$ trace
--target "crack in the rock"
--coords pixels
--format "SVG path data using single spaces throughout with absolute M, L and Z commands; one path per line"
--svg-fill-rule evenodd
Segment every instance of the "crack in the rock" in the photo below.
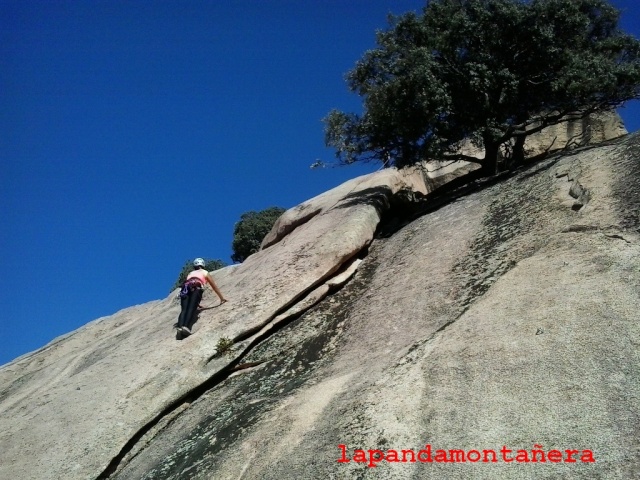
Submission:
M 312 307 L 326 300 L 327 297 L 339 291 L 347 285 L 353 276 L 340 284 L 330 287 L 329 291 L 317 301 L 283 319 L 274 326 L 252 340 L 242 352 L 232 361 L 205 381 L 180 397 L 169 405 L 137 431 L 125 444 L 120 451 L 95 480 L 106 480 L 119 469 L 125 457 L 146 434 L 164 418 L 171 414 L 184 405 L 192 403 L 208 391 L 225 381 L 231 374 L 238 370 L 241 359 L 245 357 L 258 345 L 301 316 Z M 240 333 L 233 340 L 234 344 L 250 338 L 258 333 L 276 318 L 290 309 L 305 298 L 316 289 L 344 271 L 354 259 L 362 259 L 368 256 L 370 241 L 364 247 L 352 255 L 348 256 L 333 269 L 309 287 L 297 295 L 289 302 L 280 308 L 264 322 L 260 325 Z M 398 215 L 399 208 L 382 209 L 379 225 L 385 223 L 390 216 Z M 308 221 L 321 211 L 315 211 L 304 217 L 304 221 L 296 222 L 296 227 Z M 217 353 L 207 359 L 207 364 L 217 357 Z
M 624 241 L 628 244 L 631 244 L 632 242 L 628 240 L 621 235 L 617 234 L 608 234 L 604 233 L 605 237 L 615 239 L 619 239 Z
M 241 360 L 260 344 L 302 315 L 311 308 L 326 300 L 328 296 L 332 295 L 341 290 L 353 279 L 353 275 L 342 283 L 332 286 L 324 296 L 300 310 L 281 320 L 262 334 L 255 337 L 233 360 L 202 383 L 180 397 L 166 407 L 142 427 L 129 439 L 118 453 L 98 476 L 95 480 L 106 480 L 119 470 L 125 458 L 134 448 L 139 441 L 166 417 L 184 406 L 192 403 L 213 388 L 225 381 L 234 372 L 259 365 L 267 361 L 240 364 Z M 368 256 L 370 241 L 363 248 L 342 260 L 337 266 L 296 296 L 289 302 L 280 308 L 264 322 L 260 325 L 240 333 L 233 339 L 234 345 L 248 339 L 257 334 L 281 314 L 285 313 L 297 304 L 304 300 L 310 293 L 341 273 L 348 268 L 354 259 L 362 259 Z M 385 224 L 391 217 L 407 217 L 405 209 L 408 203 L 400 198 L 399 205 L 397 196 L 392 195 L 389 200 L 391 208 L 379 209 L 380 217 L 379 225 Z M 294 223 L 296 228 L 320 213 L 320 209 L 309 213 Z M 438 329 L 434 334 L 442 330 L 456 320 L 452 320 Z M 294 230 L 292 229 L 269 245 L 272 245 Z M 207 360 L 207 365 L 217 356 L 217 352 Z M 176 420 L 173 418 L 170 423 Z
M 594 225 L 572 225 L 560 231 L 560 233 L 580 233 L 587 232 L 600 231 L 601 227 Z
M 626 231 L 622 228 L 611 225 L 607 226 L 587 225 L 572 225 L 560 231 L 560 233 L 602 233 L 605 237 L 609 238 L 622 240 L 631 245 L 633 242 L 622 235 Z M 620 232 L 618 233 L 611 233 L 613 232 Z
M 96 480 L 105 480 L 111 477 L 121 466 L 123 460 L 134 448 L 139 441 L 166 417 L 185 405 L 191 404 L 207 392 L 222 383 L 234 373 L 246 369 L 255 367 L 264 363 L 269 360 L 253 362 L 240 363 L 253 349 L 296 319 L 301 316 L 312 307 L 325 300 L 329 296 L 335 294 L 347 285 L 353 277 L 353 275 L 341 283 L 334 286 L 328 290 L 327 294 L 314 303 L 283 319 L 274 326 L 252 340 L 243 351 L 239 353 L 237 357 L 202 383 L 180 397 L 166 407 L 152 419 L 139 429 L 125 444 L 119 452 L 96 478 Z M 298 301 L 306 298 L 307 294 L 348 268 L 354 258 L 362 258 L 368 254 L 368 245 L 341 263 L 328 280 L 326 277 L 296 297 Z M 252 335 L 258 332 L 280 314 L 284 313 L 297 303 L 296 301 L 278 310 L 269 320 L 253 331 Z M 244 337 L 239 341 L 249 338 L 251 334 Z M 213 359 L 215 355 L 209 359 L 207 363 Z
M 329 272 L 297 295 L 289 302 L 278 309 L 263 322 L 256 326 L 241 332 L 232 339 L 233 345 L 237 344 L 254 336 L 270 324 L 279 316 L 290 310 L 298 304 L 302 302 L 313 292 L 320 287 L 328 283 L 333 278 L 337 277 L 350 267 L 355 259 L 363 259 L 368 255 L 369 243 L 364 248 L 342 261 L 337 268 Z M 326 294 L 315 302 L 310 304 L 299 311 L 293 313 L 285 319 L 281 320 L 287 322 L 299 317 L 310 308 L 314 305 L 322 301 L 329 295 L 342 288 L 351 279 L 348 279 L 341 285 L 330 287 Z M 253 348 L 255 340 L 253 340 L 240 355 L 239 359 L 244 356 Z M 218 351 L 207 359 L 207 364 L 218 356 Z
M 226 379 L 231 373 L 230 367 L 234 362 L 233 362 L 214 374 L 207 380 L 190 391 L 186 393 L 170 404 L 138 430 L 125 444 L 120 451 L 110 462 L 107 466 L 96 478 L 96 480 L 104 480 L 110 478 L 112 474 L 116 472 L 121 465 L 122 460 L 149 431 L 166 417 L 171 414 L 184 405 L 192 403 L 210 389 L 214 387 Z
M 231 369 L 230 370 L 230 371 L 235 373 L 236 372 L 248 369 L 254 368 L 263 364 L 267 362 L 267 360 L 259 360 L 261 361 L 248 362 L 236 365 L 236 366 Z

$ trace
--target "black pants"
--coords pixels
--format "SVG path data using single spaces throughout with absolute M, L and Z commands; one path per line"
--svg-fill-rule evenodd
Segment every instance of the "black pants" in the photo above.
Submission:
M 178 321 L 178 328 L 185 326 L 190 327 L 194 315 L 203 295 L 203 289 L 197 288 L 189 292 L 189 294 L 181 298 L 181 312 Z

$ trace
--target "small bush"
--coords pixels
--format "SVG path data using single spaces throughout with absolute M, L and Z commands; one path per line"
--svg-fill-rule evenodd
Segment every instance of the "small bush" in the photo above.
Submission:
M 224 354 L 229 353 L 234 344 L 233 340 L 229 338 L 225 337 L 221 337 L 218 341 L 216 347 L 217 353 L 218 355 L 222 355 Z

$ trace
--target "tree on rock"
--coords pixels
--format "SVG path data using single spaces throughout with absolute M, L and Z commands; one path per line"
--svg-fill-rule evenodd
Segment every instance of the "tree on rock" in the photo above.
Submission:
M 243 262 L 250 255 L 259 251 L 263 239 L 269 232 L 278 218 L 284 213 L 285 209 L 278 207 L 271 207 L 258 212 L 254 211 L 246 212 L 242 214 L 240 220 L 235 224 L 232 245 L 233 253 L 231 257 L 234 262 Z
M 430 0 L 421 15 L 410 13 L 390 19 L 390 28 L 377 34 L 377 48 L 367 51 L 347 75 L 348 87 L 363 98 L 363 114 L 352 114 L 334 110 L 325 119 L 325 143 L 336 150 L 336 155 L 342 163 L 373 160 L 400 167 L 426 159 L 463 159 L 481 164 L 487 174 L 495 174 L 500 146 L 512 142 L 515 160 L 523 158 L 524 138 L 548 126 L 584 117 L 595 112 L 612 109 L 640 95 L 640 41 L 618 29 L 619 11 L 604 0 Z M 484 149 L 484 158 L 465 157 L 459 150 L 464 140 Z

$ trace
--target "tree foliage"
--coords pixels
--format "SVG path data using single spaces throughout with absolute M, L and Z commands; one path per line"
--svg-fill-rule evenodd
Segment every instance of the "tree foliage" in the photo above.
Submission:
M 284 213 L 285 209 L 278 207 L 271 207 L 258 212 L 254 211 L 246 212 L 242 214 L 240 220 L 235 224 L 232 245 L 233 253 L 231 257 L 234 262 L 243 262 L 250 255 L 259 251 L 263 239 L 269 232 L 278 218 Z
M 190 272 L 194 270 L 193 260 L 187 260 L 184 265 L 177 279 L 172 288 L 172 290 L 179 287 L 183 284 L 187 277 Z M 205 266 L 204 268 L 208 271 L 212 271 L 217 270 L 226 266 L 225 262 L 219 259 L 204 258 L 205 262 Z
M 367 51 L 347 75 L 349 89 L 363 98 L 363 114 L 332 111 L 325 119 L 325 140 L 342 163 L 371 160 L 401 167 L 424 159 L 464 158 L 458 152 L 462 141 L 469 140 L 486 151 L 483 159 L 465 158 L 482 164 L 489 173 L 494 173 L 500 145 L 511 140 L 521 156 L 525 137 L 548 126 L 616 107 L 640 94 L 640 42 L 618 29 L 619 12 L 605 0 L 431 0 L 420 15 L 410 13 L 390 19 L 390 28 L 377 34 L 377 48 Z

